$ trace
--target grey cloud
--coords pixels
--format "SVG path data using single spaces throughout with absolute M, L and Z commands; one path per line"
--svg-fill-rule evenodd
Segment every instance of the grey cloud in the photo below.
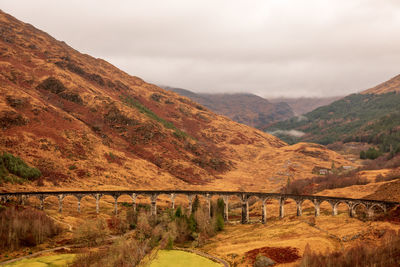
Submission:
M 107 60 L 133 75 L 141 77 L 150 82 L 204 92 L 252 92 L 262 96 L 321 96 L 344 95 L 371 87 L 399 73 L 398 66 L 400 59 L 400 37 L 397 32 L 400 27 L 400 2 L 393 0 L 388 1 L 370 0 L 339 0 L 335 1 L 321 0 L 299 1 L 265 0 L 249 1 L 130 1 L 126 0 L 114 1 L 86 1 L 16 0 L 10 1 L 0 0 L 0 5 L 3 10 L 50 33 L 58 39 L 63 40 L 80 51 Z

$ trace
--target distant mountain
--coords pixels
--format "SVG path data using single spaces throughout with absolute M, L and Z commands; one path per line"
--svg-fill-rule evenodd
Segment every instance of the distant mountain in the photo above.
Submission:
M 259 129 L 263 129 L 271 123 L 287 119 L 294 116 L 293 111 L 287 103 L 281 102 L 272 103 L 266 99 L 253 94 L 244 93 L 230 94 L 213 94 L 195 93 L 188 90 L 178 88 L 164 87 L 166 89 L 187 97 L 196 102 L 219 114 L 226 116 L 237 122 L 251 126 Z
M 277 103 L 284 102 L 288 104 L 296 115 L 301 115 L 311 111 L 319 107 L 331 104 L 333 102 L 341 98 L 342 98 L 342 96 L 339 96 L 335 97 L 319 97 L 311 98 L 307 97 L 293 98 L 277 98 L 267 99 L 272 103 Z
M 359 141 L 371 143 L 379 145 L 382 151 L 395 150 L 400 147 L 400 75 L 390 80 L 375 87 L 357 94 L 353 94 L 336 101 L 329 105 L 318 108 L 301 116 L 277 123 L 269 127 L 267 131 L 280 137 L 284 140 L 290 143 L 308 141 L 323 144 L 328 144 L 337 141 Z

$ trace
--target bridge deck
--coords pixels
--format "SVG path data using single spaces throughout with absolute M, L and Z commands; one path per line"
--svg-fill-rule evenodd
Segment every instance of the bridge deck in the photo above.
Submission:
M 81 191 L 76 190 L 72 191 L 36 191 L 14 192 L 0 192 L 0 196 L 10 196 L 33 195 L 66 195 L 85 194 L 83 195 L 92 194 L 115 195 L 130 195 L 135 194 L 140 195 L 142 194 L 147 195 L 151 195 L 155 194 L 159 195 L 164 194 L 168 195 L 171 194 L 194 195 L 232 195 L 230 196 L 239 195 L 245 195 L 248 197 L 254 196 L 259 197 L 267 197 L 291 199 L 296 199 L 300 198 L 305 199 L 331 200 L 354 201 L 358 201 L 391 204 L 396 205 L 400 205 L 400 202 L 378 200 L 368 199 L 361 199 L 341 197 L 324 196 L 314 195 L 304 195 L 286 194 L 276 193 L 256 192 L 234 191 L 210 191 L 188 190 L 85 190 Z

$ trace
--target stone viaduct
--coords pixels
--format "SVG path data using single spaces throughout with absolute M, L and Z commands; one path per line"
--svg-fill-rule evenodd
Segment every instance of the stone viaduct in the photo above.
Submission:
M 136 209 L 136 199 L 138 195 L 150 197 L 151 203 L 151 211 L 153 215 L 157 215 L 157 198 L 161 195 L 165 195 L 170 197 L 173 210 L 175 207 L 175 199 L 176 195 L 183 195 L 187 196 L 189 203 L 188 209 L 190 213 L 192 209 L 192 201 L 196 195 L 204 197 L 207 201 L 210 214 L 211 214 L 211 198 L 214 196 L 222 197 L 224 201 L 224 217 L 227 221 L 229 217 L 228 211 L 229 205 L 229 198 L 236 197 L 240 199 L 242 208 L 241 219 L 241 224 L 249 223 L 249 200 L 252 196 L 258 198 L 262 203 L 262 223 L 266 223 L 267 213 L 267 201 L 271 199 L 275 199 L 279 201 L 279 217 L 284 218 L 284 208 L 285 200 L 290 199 L 295 201 L 297 208 L 297 216 L 302 216 L 302 205 L 304 201 L 309 200 L 314 204 L 315 216 L 320 216 L 320 206 L 325 200 L 332 208 L 332 214 L 334 217 L 338 213 L 337 208 L 340 203 L 344 203 L 348 208 L 350 217 L 354 217 L 356 213 L 356 207 L 360 205 L 364 207 L 367 211 L 368 216 L 372 218 L 375 209 L 381 209 L 382 212 L 386 212 L 391 208 L 400 205 L 400 203 L 396 202 L 362 199 L 358 199 L 323 196 L 282 194 L 276 193 L 248 192 L 220 191 L 191 191 L 169 190 L 122 190 L 120 191 L 55 191 L 33 192 L 18 192 L 0 193 L 0 200 L 5 202 L 12 198 L 15 198 L 23 203 L 27 198 L 34 197 L 38 198 L 40 202 L 40 208 L 44 209 L 44 200 L 48 197 L 54 196 L 58 198 L 59 202 L 59 212 L 62 212 L 63 199 L 67 196 L 73 196 L 77 198 L 78 202 L 77 208 L 79 213 L 81 199 L 86 196 L 92 196 L 96 201 L 96 212 L 99 213 L 99 201 L 102 196 L 111 196 L 114 200 L 114 211 L 117 215 L 118 207 L 118 198 L 123 195 L 127 195 L 131 197 L 133 204 L 133 208 Z

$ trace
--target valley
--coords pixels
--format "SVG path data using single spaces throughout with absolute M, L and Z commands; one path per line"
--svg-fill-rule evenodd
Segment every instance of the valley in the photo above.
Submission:
M 169 266 L 185 265 L 204 266 L 257 266 L 268 261 L 275 266 L 318 266 L 322 262 L 352 262 L 364 260 L 365 265 L 390 266 L 399 261 L 400 249 L 400 117 L 399 76 L 370 89 L 343 97 L 299 98 L 286 97 L 268 100 L 251 93 L 194 93 L 188 90 L 156 85 L 123 71 L 105 60 L 82 53 L 46 33 L 0 10 L 0 265 L 11 266 Z
M 235 94 L 216 94 L 194 93 L 188 90 L 178 88 L 166 87 L 162 87 L 167 90 L 172 91 L 189 98 L 195 102 L 200 104 L 220 115 L 226 116 L 234 121 L 262 130 L 269 125 L 275 122 L 284 120 L 293 117 L 294 113 L 291 108 L 286 102 L 282 101 L 272 103 L 268 100 L 252 94 L 239 93 Z

